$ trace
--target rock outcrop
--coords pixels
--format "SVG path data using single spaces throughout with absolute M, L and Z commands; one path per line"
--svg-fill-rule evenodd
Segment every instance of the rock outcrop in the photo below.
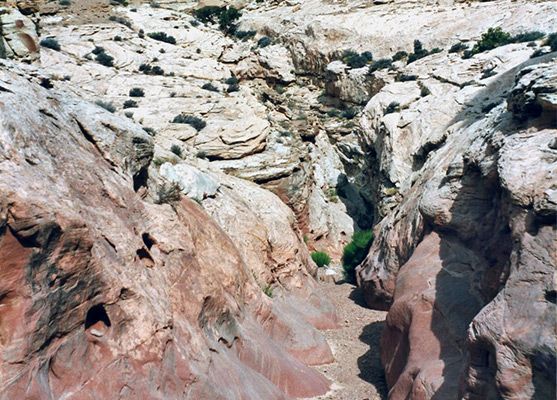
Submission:
M 284 205 L 281 212 L 286 225 L 276 226 L 267 218 L 254 219 L 250 234 L 263 244 L 255 250 L 224 231 L 231 226 L 218 212 L 213 217 L 194 201 L 161 188 L 163 182 L 152 166 L 153 140 L 138 124 L 47 85 L 48 79 L 41 71 L 5 62 L 0 65 L 0 140 L 1 146 L 0 281 L 0 398 L 181 398 L 274 398 L 309 397 L 327 392 L 329 380 L 305 365 L 332 361 L 331 351 L 315 327 L 333 327 L 336 322 L 333 308 L 316 290 L 312 275 L 316 269 L 298 233 L 290 226 L 294 216 Z M 251 191 L 249 202 L 266 195 L 264 201 L 279 202 L 271 193 L 257 187 L 240 186 L 239 192 Z M 223 180 L 209 196 L 237 196 L 226 185 L 240 185 Z
M 385 217 L 375 228 L 376 239 L 365 261 L 358 269 L 358 278 L 369 306 L 389 310 L 381 345 L 390 398 L 542 399 L 555 397 L 555 256 L 555 168 L 557 161 L 554 139 L 557 132 L 554 95 L 557 86 L 554 54 L 530 60 L 525 46 L 511 45 L 474 57 L 473 66 L 463 68 L 474 80 L 478 78 L 473 68 L 497 58 L 497 73 L 485 79 L 485 87 L 455 86 L 440 66 L 446 56 L 432 56 L 408 67 L 407 72 L 415 73 L 432 94 L 438 94 L 436 85 L 448 85 L 441 96 L 419 96 L 417 82 L 394 83 L 386 87 L 368 103 L 363 119 L 365 140 L 374 151 L 379 162 L 377 174 L 385 177 L 376 184 L 385 187 L 379 212 Z M 384 115 L 382 110 L 397 97 L 405 109 Z M 385 182 L 396 183 L 396 193 L 388 193 Z M 434 77 L 427 78 L 426 72 L 437 68 Z M 442 109 L 446 114 L 438 115 L 433 109 Z

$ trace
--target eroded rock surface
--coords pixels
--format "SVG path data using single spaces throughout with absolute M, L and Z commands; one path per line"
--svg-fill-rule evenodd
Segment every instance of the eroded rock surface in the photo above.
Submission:
M 312 275 L 315 268 L 298 232 L 288 224 L 276 228 L 267 218 L 257 220 L 250 233 L 274 244 L 272 259 L 266 259 L 269 248 L 258 248 L 246 255 L 246 247 L 231 236 L 201 206 L 185 197 L 160 197 L 161 177 L 148 175 L 153 155 L 153 140 L 139 125 L 56 89 L 42 87 L 43 72 L 3 62 L 0 69 L 1 147 L 0 180 L 1 193 L 0 284 L 0 374 L 1 398 L 179 398 L 274 398 L 309 397 L 327 392 L 330 381 L 306 365 L 332 361 L 329 347 L 315 327 L 332 327 L 335 323 L 334 309 L 316 290 Z M 254 186 L 253 192 L 264 192 L 269 201 L 281 202 L 271 193 Z M 266 285 L 277 294 L 271 299 L 262 292 Z M 285 221 L 293 221 L 291 211 L 283 205 Z
M 410 98 L 409 83 L 389 85 L 368 103 L 366 118 L 378 118 L 381 128 L 365 138 L 387 162 L 401 162 L 400 166 L 385 163 L 385 175 L 396 180 L 400 197 L 390 204 L 392 209 L 376 227 L 376 239 L 365 261 L 357 270 L 369 306 L 389 310 L 381 345 L 390 398 L 430 399 L 437 398 L 493 399 L 550 398 L 555 397 L 555 302 L 554 298 L 555 248 L 555 170 L 557 162 L 554 140 L 556 132 L 553 93 L 555 89 L 555 54 L 534 61 L 520 56 L 520 49 L 514 50 L 514 60 L 505 63 L 500 56 L 505 49 L 497 49 L 479 58 L 481 63 L 496 54 L 500 63 L 498 76 L 491 77 L 485 88 L 472 91 L 468 86 L 445 92 L 445 105 L 455 101 L 465 107 L 443 108 L 449 112 L 438 121 L 435 112 L 409 122 L 401 122 L 427 107 L 427 98 L 407 99 L 408 109 L 381 116 L 379 104 L 386 105 L 393 94 L 404 91 Z M 428 142 L 432 144 L 418 165 L 402 166 L 409 156 L 398 157 L 391 150 L 398 135 L 403 138 L 415 122 L 420 120 L 413 142 L 418 148 Z

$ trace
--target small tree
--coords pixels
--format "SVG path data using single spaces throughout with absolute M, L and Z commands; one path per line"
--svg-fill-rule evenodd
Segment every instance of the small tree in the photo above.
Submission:
M 352 241 L 343 248 L 342 262 L 346 278 L 349 279 L 353 279 L 355 268 L 364 260 L 370 249 L 373 239 L 373 233 L 370 231 L 355 231 L 352 237 Z
M 317 265 L 320 268 L 324 266 L 329 265 L 331 260 L 329 256 L 326 252 L 322 251 L 316 251 L 311 253 L 311 256 L 313 260 Z

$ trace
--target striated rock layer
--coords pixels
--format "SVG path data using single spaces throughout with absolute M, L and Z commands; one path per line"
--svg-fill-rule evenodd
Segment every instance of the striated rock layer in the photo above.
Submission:
M 0 371 L 1 399 L 92 399 L 96 398 L 159 399 L 177 398 L 246 399 L 279 399 L 320 395 L 328 391 L 329 381 L 307 365 L 333 361 L 329 347 L 315 327 L 331 327 L 336 324 L 334 310 L 315 288 L 312 275 L 315 267 L 295 227 L 273 225 L 265 217 L 251 223 L 253 240 L 262 240 L 261 248 L 251 249 L 237 240 L 225 219 L 227 203 L 234 207 L 241 197 L 235 190 L 254 200 L 281 202 L 269 192 L 237 182 L 219 182 L 215 201 L 221 201 L 224 211 L 208 212 L 193 201 L 161 189 L 160 176 L 149 166 L 153 156 L 153 139 L 135 123 L 52 88 L 40 71 L 3 61 L 0 66 Z M 293 221 L 293 214 L 283 205 L 284 221 Z M 277 294 L 271 299 L 262 290 L 266 284 Z
M 380 104 L 386 104 L 411 84 L 396 83 L 389 85 L 368 104 L 364 118 L 369 130 L 364 138 L 377 152 L 377 158 L 389 166 L 385 171 L 398 179 L 398 197 L 391 201 L 391 210 L 375 229 L 376 239 L 365 261 L 356 271 L 369 306 L 389 310 L 381 342 L 381 352 L 391 399 L 463 398 L 468 399 L 555 399 L 556 375 L 556 310 L 555 299 L 557 187 L 555 176 L 557 165 L 555 95 L 557 88 L 555 53 L 533 60 L 521 56 L 517 44 L 477 56 L 476 65 L 497 58 L 497 72 L 489 78 L 482 77 L 485 87 L 461 86 L 446 92 L 443 99 L 448 115 L 425 114 L 437 100 L 430 95 L 407 100 L 407 108 L 384 116 Z M 413 143 L 420 162 L 407 167 L 403 156 L 391 153 L 397 139 Z M 426 72 L 442 61 L 430 58 L 413 67 L 425 82 Z M 428 148 L 424 155 L 418 152 L 420 144 Z

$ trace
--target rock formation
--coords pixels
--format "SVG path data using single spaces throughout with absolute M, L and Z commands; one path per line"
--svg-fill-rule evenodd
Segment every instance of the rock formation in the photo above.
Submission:
M 444 2 L 202 1 L 89 1 L 53 2 L 9 0 L 0 5 L 0 319 L 0 399 L 116 398 L 269 399 L 304 398 L 326 394 L 332 382 L 309 366 L 333 362 L 333 354 L 319 330 L 337 327 L 336 311 L 320 291 L 308 249 L 325 250 L 338 261 L 354 230 L 374 228 L 375 240 L 364 262 L 356 270 L 368 306 L 389 311 L 380 346 L 390 399 L 543 399 L 555 397 L 555 274 L 557 59 L 542 37 L 512 43 L 468 56 L 450 49 L 454 44 L 470 48 L 489 27 L 501 26 L 514 35 L 535 29 L 549 34 L 556 26 L 557 5 L 551 1 Z M 191 12 L 205 6 L 242 8 L 237 29 L 224 32 L 217 23 L 200 23 Z

